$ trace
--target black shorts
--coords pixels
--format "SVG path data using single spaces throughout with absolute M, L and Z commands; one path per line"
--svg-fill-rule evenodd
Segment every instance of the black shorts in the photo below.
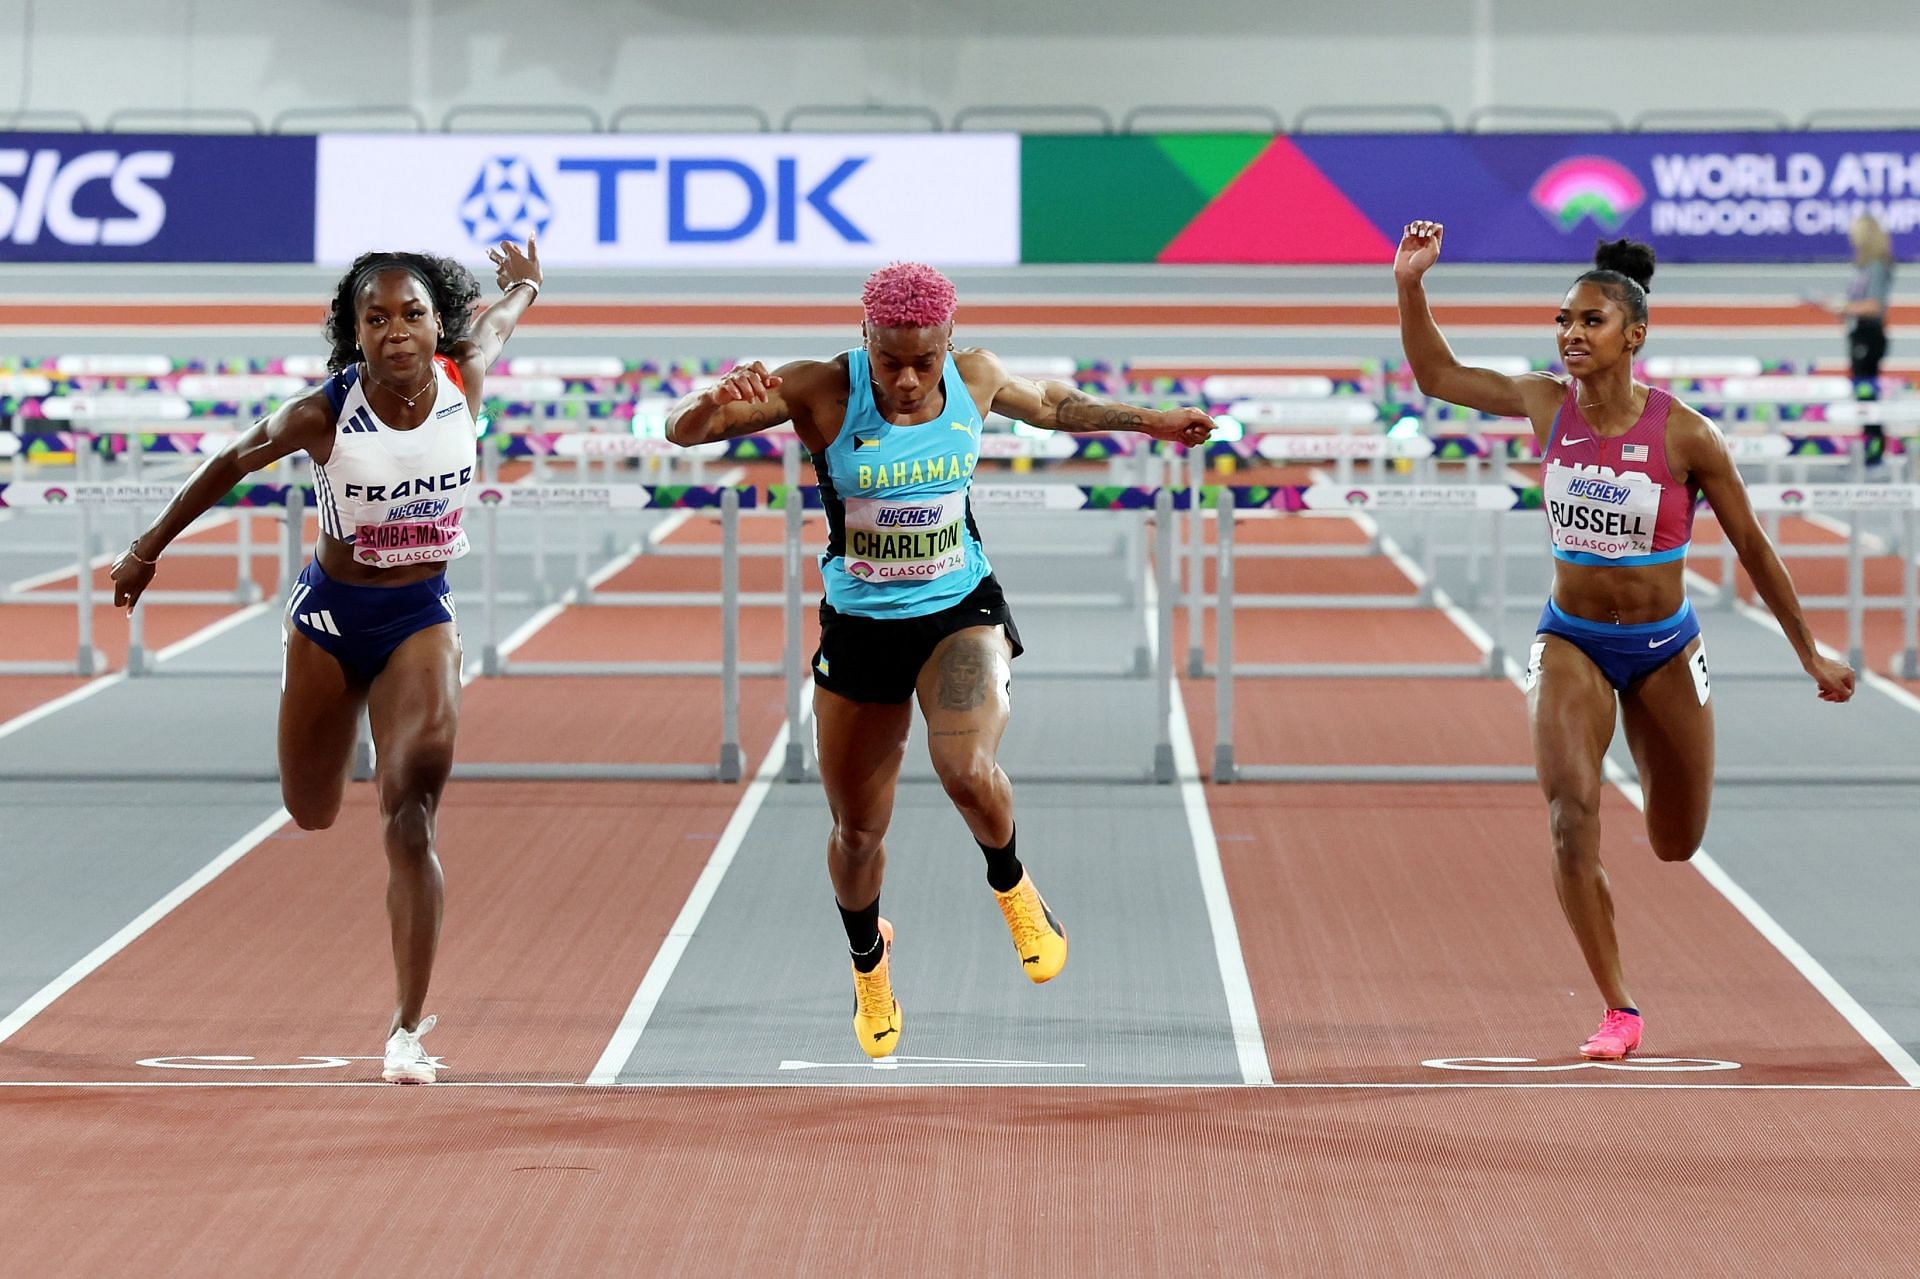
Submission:
M 957 631 L 979 626 L 1003 626 L 1015 658 L 1025 651 L 997 579 L 989 574 L 964 600 L 946 609 L 919 617 L 877 618 L 841 613 L 822 603 L 820 609 L 821 639 L 811 664 L 816 685 L 855 702 L 897 704 L 912 699 L 921 670 L 940 642 Z
M 1856 317 L 1851 325 L 1849 335 L 1849 360 L 1851 377 L 1856 385 L 1856 395 L 1863 399 L 1877 398 L 1877 383 L 1882 362 L 1888 352 L 1888 342 L 1883 322 L 1874 317 Z

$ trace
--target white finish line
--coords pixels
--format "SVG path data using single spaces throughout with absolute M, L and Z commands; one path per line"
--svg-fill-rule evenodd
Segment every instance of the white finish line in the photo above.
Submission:
M 854 1070 L 939 1069 L 944 1068 L 986 1070 L 1078 1070 L 1087 1068 L 1086 1063 L 1061 1063 L 1009 1060 L 898 1056 L 892 1056 L 883 1059 L 843 1063 L 821 1063 L 798 1060 L 782 1060 L 779 1070 L 786 1071 L 831 1070 Z
M 1736 1070 L 1741 1069 L 1741 1063 L 1726 1060 L 1650 1057 L 1615 1060 L 1587 1060 L 1563 1063 L 1541 1062 L 1537 1059 L 1516 1057 L 1458 1057 L 1430 1059 L 1422 1062 L 1423 1066 L 1436 1069 L 1504 1073 L 1553 1073 L 1593 1069 L 1642 1073 L 1683 1073 Z
M 342 1069 L 356 1062 L 384 1061 L 382 1056 L 302 1056 L 290 1062 L 263 1061 L 255 1057 L 239 1055 L 202 1055 L 198 1056 L 169 1056 L 140 1059 L 134 1065 L 156 1069 L 239 1071 L 277 1071 Z M 426 1059 L 439 1069 L 447 1069 L 447 1063 L 441 1058 L 431 1056 Z

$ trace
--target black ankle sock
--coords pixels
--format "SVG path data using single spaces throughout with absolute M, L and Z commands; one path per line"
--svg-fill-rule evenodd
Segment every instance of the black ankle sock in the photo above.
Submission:
M 879 899 L 877 895 L 873 902 L 863 909 L 851 911 L 837 905 L 847 935 L 854 966 L 858 971 L 871 973 L 885 955 L 878 928 L 879 910 Z
M 1009 891 L 1019 883 L 1024 873 L 1023 867 L 1015 853 L 1017 830 L 1010 837 L 1004 848 L 994 849 L 976 840 L 986 858 L 988 883 L 994 891 L 1002 893 Z
M 1641 1015 L 1637 1008 L 1629 1006 L 1624 1006 L 1610 1010 L 1627 1013 L 1637 1017 Z

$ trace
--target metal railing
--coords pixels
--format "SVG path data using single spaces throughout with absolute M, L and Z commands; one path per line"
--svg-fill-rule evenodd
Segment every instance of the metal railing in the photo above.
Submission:
M 466 103 L 447 108 L 435 125 L 416 106 L 311 105 L 281 109 L 267 124 L 247 108 L 123 108 L 110 112 L 97 127 L 84 113 L 69 109 L 38 109 L 0 117 L 0 131 L 250 133 L 303 134 L 329 130 L 571 132 L 1015 131 L 1037 133 L 1249 132 L 1260 134 L 1351 132 L 1404 133 L 1734 131 L 1762 132 L 1920 129 L 1920 112 L 1899 108 L 1831 108 L 1811 111 L 1797 121 L 1771 108 L 1665 108 L 1644 110 L 1628 121 L 1611 109 L 1490 103 L 1472 109 L 1460 120 L 1440 103 L 1323 103 L 1304 106 L 1289 121 L 1278 108 L 1263 104 L 1142 104 L 1123 111 L 1117 128 L 1111 110 L 1092 103 L 970 104 L 945 115 L 928 105 L 799 104 L 785 111 L 777 126 L 767 108 L 751 103 L 681 104 L 628 103 L 613 109 L 609 118 L 585 104 Z

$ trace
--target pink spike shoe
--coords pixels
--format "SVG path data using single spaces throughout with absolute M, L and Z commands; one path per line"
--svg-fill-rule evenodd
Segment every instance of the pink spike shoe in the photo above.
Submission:
M 1597 1060 L 1622 1060 L 1640 1047 L 1644 1026 L 1643 1018 L 1638 1014 L 1610 1008 L 1605 1014 L 1599 1028 L 1579 1049 L 1582 1056 Z

